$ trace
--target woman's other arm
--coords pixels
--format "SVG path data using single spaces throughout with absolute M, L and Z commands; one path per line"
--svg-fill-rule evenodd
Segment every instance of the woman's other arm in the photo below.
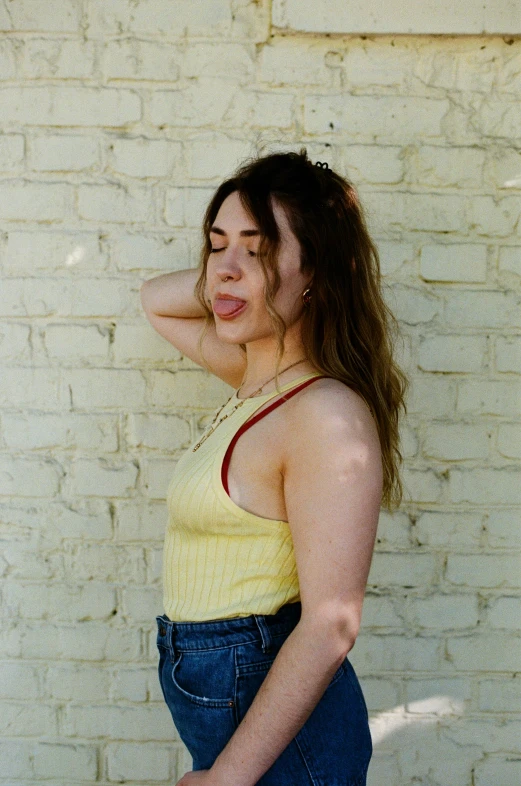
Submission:
M 214 321 L 210 323 L 203 341 L 204 359 L 198 348 L 199 339 L 204 327 L 204 311 L 194 292 L 195 285 L 200 273 L 200 269 L 187 269 L 160 275 L 144 282 L 140 291 L 142 305 L 146 316 L 153 328 L 183 354 L 224 381 L 232 387 L 237 388 L 241 384 L 246 368 L 246 355 L 237 344 L 227 343 L 218 338 Z

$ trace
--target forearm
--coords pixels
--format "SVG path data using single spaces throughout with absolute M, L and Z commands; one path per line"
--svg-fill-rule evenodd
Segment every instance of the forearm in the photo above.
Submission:
M 247 713 L 226 746 L 215 761 L 210 771 L 216 784 L 226 784 L 230 786 L 254 786 L 274 762 L 300 730 L 318 703 L 345 656 L 346 650 L 339 647 L 338 638 L 323 631 L 320 635 L 299 623 L 284 642 Z
M 204 311 L 194 292 L 194 288 L 201 271 L 197 269 L 186 269 L 160 275 L 145 281 L 141 287 L 141 301 L 145 311 L 152 311 L 156 315 L 187 318 L 195 318 L 204 316 Z

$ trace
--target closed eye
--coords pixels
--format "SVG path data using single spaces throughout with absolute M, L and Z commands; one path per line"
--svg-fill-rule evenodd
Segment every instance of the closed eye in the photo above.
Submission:
M 216 249 L 212 248 L 211 250 L 210 248 L 210 253 L 217 253 L 223 250 L 226 250 L 223 248 L 218 248 Z M 256 252 L 249 250 L 248 253 L 252 256 L 257 256 Z

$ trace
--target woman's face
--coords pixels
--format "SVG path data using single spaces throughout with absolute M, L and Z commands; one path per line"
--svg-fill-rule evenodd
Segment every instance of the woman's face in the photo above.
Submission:
M 275 335 L 264 302 L 264 276 L 257 254 L 260 238 L 257 228 L 242 206 L 237 192 L 233 192 L 223 201 L 210 231 L 211 251 L 207 264 L 207 275 L 206 290 L 214 313 L 216 330 L 219 337 L 231 343 L 244 344 Z M 289 327 L 298 320 L 302 312 L 302 294 L 308 284 L 311 275 L 303 275 L 300 270 L 300 246 L 290 228 L 284 211 L 277 202 L 272 201 L 273 212 L 281 235 L 278 263 L 281 284 L 274 300 L 276 309 Z M 245 302 L 244 307 L 234 316 L 226 316 L 225 312 L 241 303 L 225 304 L 218 300 L 219 294 L 226 294 Z

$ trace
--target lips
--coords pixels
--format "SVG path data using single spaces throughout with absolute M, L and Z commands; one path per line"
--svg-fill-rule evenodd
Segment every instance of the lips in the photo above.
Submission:
M 213 311 L 219 316 L 230 316 L 241 310 L 246 305 L 246 301 L 239 299 L 226 298 L 218 297 L 213 304 Z

